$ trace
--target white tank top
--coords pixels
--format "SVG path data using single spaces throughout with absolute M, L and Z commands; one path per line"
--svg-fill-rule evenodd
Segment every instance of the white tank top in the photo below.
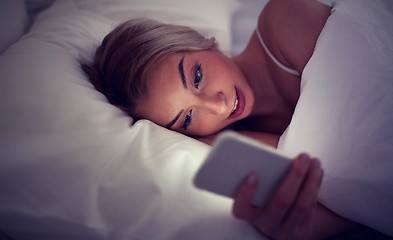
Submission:
M 274 56 L 268 49 L 263 41 L 258 29 L 259 28 L 256 28 L 256 32 L 259 39 L 263 47 L 267 53 L 268 55 L 276 65 L 285 71 L 291 74 L 298 76 L 300 76 L 300 75 L 297 70 L 293 69 L 290 68 L 284 65 L 275 58 Z

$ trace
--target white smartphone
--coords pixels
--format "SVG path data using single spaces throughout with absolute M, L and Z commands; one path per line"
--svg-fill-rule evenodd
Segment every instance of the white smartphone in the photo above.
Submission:
M 194 178 L 194 185 L 199 188 L 222 195 L 233 198 L 237 189 L 244 178 L 249 172 L 256 172 L 259 176 L 259 183 L 251 203 L 256 206 L 264 206 L 269 202 L 276 190 L 288 172 L 292 162 L 291 158 L 280 153 L 274 148 L 263 144 L 257 141 L 234 132 L 228 131 L 219 135 L 213 144 L 213 148 L 198 171 Z

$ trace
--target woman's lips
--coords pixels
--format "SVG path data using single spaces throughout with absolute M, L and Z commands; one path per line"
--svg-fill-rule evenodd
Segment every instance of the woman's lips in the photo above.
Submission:
M 234 101 L 234 103 L 232 111 L 228 118 L 229 119 L 237 118 L 238 117 L 243 113 L 245 106 L 245 98 L 243 94 L 239 89 L 235 87 L 236 93 L 236 98 Z

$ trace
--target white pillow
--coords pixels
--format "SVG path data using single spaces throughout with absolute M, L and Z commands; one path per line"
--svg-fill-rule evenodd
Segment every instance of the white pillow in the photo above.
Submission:
M 13 43 L 17 41 L 25 32 L 27 28 L 28 24 L 28 20 L 27 13 L 24 0 L 1 0 L 0 11 L 0 55 Z
M 329 18 L 319 38 L 313 55 L 304 70 L 302 77 L 301 94 L 290 126 L 280 140 L 279 149 L 292 154 L 306 151 L 320 158 L 326 171 L 319 200 L 328 207 L 341 215 L 389 235 L 393 236 L 393 100 L 393 40 L 392 36 L 393 26 L 393 8 L 390 0 L 346 0 L 336 2 Z
M 92 86 L 82 72 L 77 59 L 91 57 L 96 46 L 118 21 L 111 17 L 126 13 L 126 9 L 133 9 L 133 1 L 76 1 L 57 1 L 50 8 L 38 15 L 29 33 L 0 57 L 0 67 L 2 86 L 0 90 L 0 107 L 2 114 L 0 121 L 0 214 L 1 230 L 14 239 L 161 239 L 262 239 L 260 233 L 246 223 L 235 219 L 231 215 L 231 200 L 196 189 L 192 184 L 193 175 L 209 150 L 208 146 L 188 137 L 162 128 L 148 121 L 140 121 L 131 127 L 132 120 L 121 111 L 108 103 L 107 99 Z M 207 22 L 202 25 L 214 35 L 216 28 L 229 37 L 229 24 L 232 7 L 230 1 L 219 1 L 211 2 L 217 9 L 207 11 L 208 1 L 204 1 L 201 5 L 191 5 L 186 14 L 178 15 L 183 20 L 187 14 L 196 23 Z M 174 21 L 175 14 L 170 11 L 170 16 Z M 214 10 L 215 16 L 208 17 Z

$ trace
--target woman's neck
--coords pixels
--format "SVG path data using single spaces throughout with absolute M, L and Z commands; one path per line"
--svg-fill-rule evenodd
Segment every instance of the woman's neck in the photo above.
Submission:
M 298 90 L 300 81 L 292 79 L 287 79 L 287 73 L 282 73 L 272 62 L 260 44 L 255 32 L 246 48 L 240 55 L 233 58 L 234 62 L 239 66 L 246 78 L 254 93 L 255 101 L 252 112 L 249 117 L 240 123 L 257 131 L 262 131 L 280 134 L 285 130 L 291 120 L 296 103 L 299 95 Z
M 279 92 L 269 67 L 267 56 L 261 47 L 259 42 L 254 34 L 245 50 L 239 55 L 233 58 L 233 59 L 242 71 L 253 91 L 255 98 L 255 103 L 250 116 L 263 115 L 274 115 L 278 114 L 285 103 L 284 97 Z

